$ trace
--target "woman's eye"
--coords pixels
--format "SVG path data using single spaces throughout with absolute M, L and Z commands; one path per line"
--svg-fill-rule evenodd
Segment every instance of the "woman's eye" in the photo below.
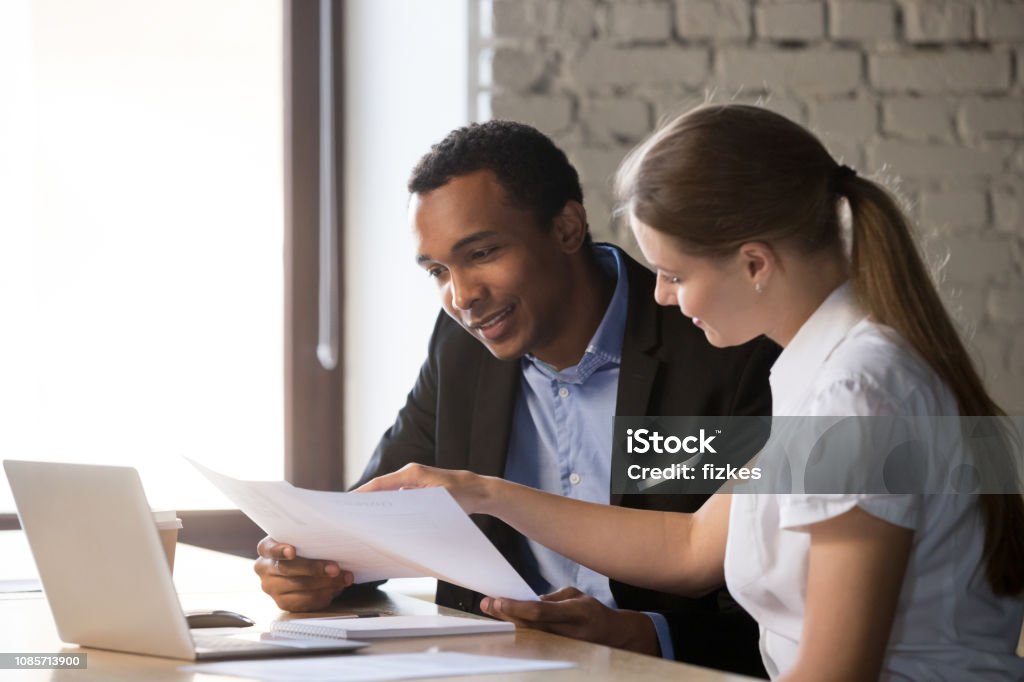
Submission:
M 471 257 L 473 260 L 477 260 L 485 258 L 490 255 L 495 251 L 497 247 L 488 248 L 477 250 L 471 253 Z
M 427 273 L 430 278 L 438 278 L 444 273 L 445 269 L 440 267 L 433 268 L 427 269 Z
M 675 285 L 679 284 L 682 280 L 678 277 L 669 275 L 663 273 L 661 276 L 667 283 Z

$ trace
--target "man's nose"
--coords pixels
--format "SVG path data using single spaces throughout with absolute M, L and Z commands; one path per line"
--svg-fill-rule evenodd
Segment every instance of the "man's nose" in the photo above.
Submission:
M 483 297 L 483 288 L 479 282 L 471 276 L 466 274 L 457 274 L 453 272 L 450 279 L 451 287 L 452 304 L 454 308 L 464 311 L 469 311 L 475 303 Z

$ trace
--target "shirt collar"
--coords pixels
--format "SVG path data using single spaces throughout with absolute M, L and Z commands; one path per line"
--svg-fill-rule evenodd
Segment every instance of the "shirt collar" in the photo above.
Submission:
M 628 279 L 622 255 L 617 249 L 602 245 L 594 245 L 594 250 L 598 265 L 606 274 L 617 278 L 613 294 L 602 320 L 590 341 L 582 358 L 576 365 L 566 368 L 559 372 L 549 365 L 529 354 L 523 358 L 523 368 L 533 365 L 550 378 L 570 383 L 582 383 L 597 369 L 607 364 L 620 364 L 623 339 L 628 308 Z
M 775 414 L 786 414 L 797 407 L 795 401 L 800 400 L 811 385 L 819 369 L 855 325 L 865 318 L 866 314 L 857 302 L 851 284 L 848 280 L 834 290 L 805 322 L 779 356 L 771 369 L 770 383 Z

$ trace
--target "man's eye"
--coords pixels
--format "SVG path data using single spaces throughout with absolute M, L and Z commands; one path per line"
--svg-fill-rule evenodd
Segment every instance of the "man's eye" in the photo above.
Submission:
M 663 280 L 671 284 L 675 285 L 680 283 L 681 279 L 678 277 L 669 275 L 662 273 L 661 276 Z
M 487 257 L 497 250 L 497 247 L 488 247 L 490 248 L 480 249 L 472 252 L 470 257 L 474 260 L 478 260 L 483 259 Z
M 430 278 L 438 278 L 442 276 L 446 270 L 441 267 L 435 267 L 427 269 L 427 273 Z

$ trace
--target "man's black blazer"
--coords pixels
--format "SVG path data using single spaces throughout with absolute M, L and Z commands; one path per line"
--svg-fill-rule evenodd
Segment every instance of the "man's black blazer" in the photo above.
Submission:
M 442 311 L 439 315 L 429 345 L 428 355 L 416 382 L 393 426 L 384 434 L 360 482 L 416 462 L 449 469 L 467 469 L 484 475 L 503 476 L 521 370 L 519 361 L 500 361 Z M 626 416 L 771 415 L 768 371 L 780 349 L 765 338 L 735 348 L 716 349 L 676 307 L 659 307 L 653 299 L 654 274 L 622 252 L 629 283 L 629 301 L 618 388 L 616 414 Z M 757 644 L 758 630 L 753 620 L 735 604 L 724 588 L 699 599 L 683 598 L 611 581 L 611 588 L 619 608 L 663 613 L 670 625 L 677 660 L 764 677 Z M 694 512 L 703 504 L 706 495 L 613 495 L 611 503 L 632 508 Z M 478 516 L 473 519 L 516 569 L 524 573 L 522 536 L 495 518 Z M 437 603 L 478 614 L 481 595 L 447 583 L 438 584 Z

